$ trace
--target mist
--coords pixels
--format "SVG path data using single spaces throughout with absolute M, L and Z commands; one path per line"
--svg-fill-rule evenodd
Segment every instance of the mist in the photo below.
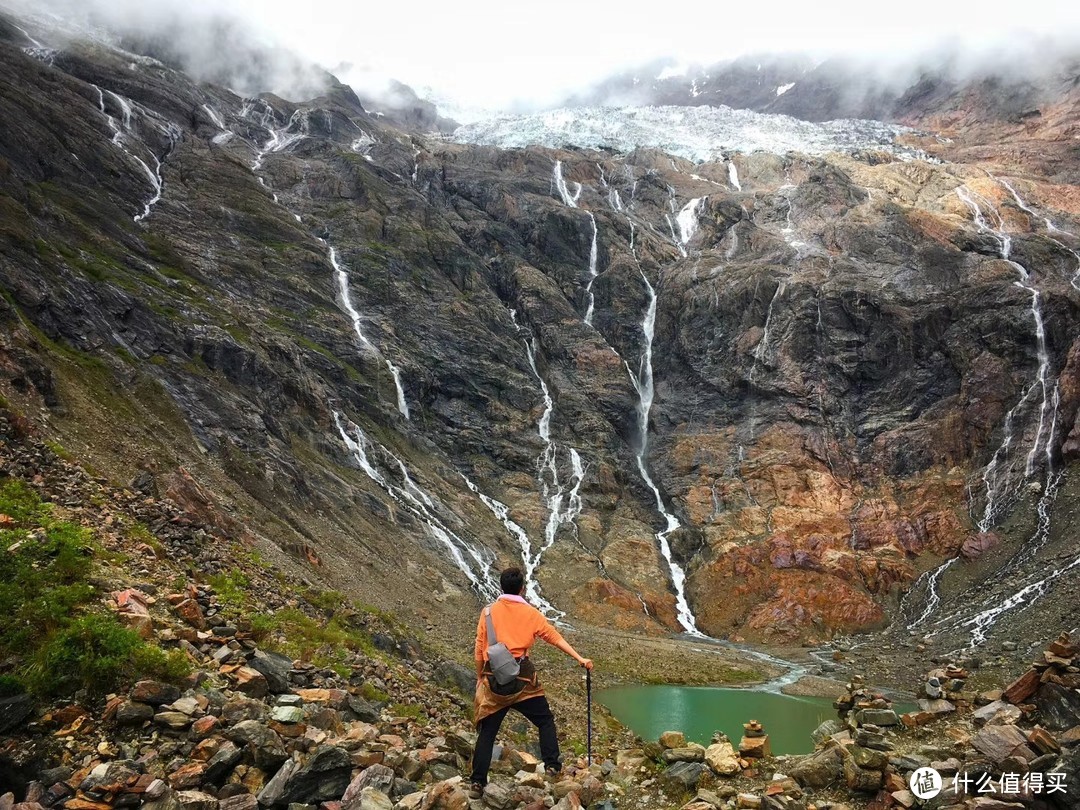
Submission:
M 1064 55 L 1080 53 L 1080 7 L 1057 0 L 1028 0 L 1022 20 L 995 16 L 970 5 L 917 0 L 889 8 L 848 0 L 814 3 L 779 0 L 766 7 L 756 4 L 685 3 L 637 15 L 621 2 L 558 0 L 530 5 L 481 0 L 439 6 L 401 3 L 359 4 L 333 0 L 308 0 L 301 4 L 276 0 L 0 0 L 0 6 L 64 22 L 68 27 L 95 26 L 116 32 L 120 44 L 164 59 L 201 80 L 222 84 L 244 95 L 268 90 L 296 100 L 319 94 L 327 70 L 369 97 L 376 97 L 396 78 L 444 106 L 522 112 L 554 106 L 618 73 L 664 63 L 675 75 L 693 65 L 706 66 L 753 54 L 801 54 L 814 62 L 837 56 L 860 63 L 877 80 L 903 81 L 932 61 L 945 62 L 956 75 L 992 71 L 1011 76 L 1037 72 Z

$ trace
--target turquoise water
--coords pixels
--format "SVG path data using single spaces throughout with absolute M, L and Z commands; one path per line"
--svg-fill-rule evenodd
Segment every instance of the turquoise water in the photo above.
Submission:
M 726 732 L 736 749 L 743 732 L 742 724 L 754 719 L 762 723 L 769 736 L 772 754 L 799 754 L 812 752 L 814 745 L 810 733 L 825 720 L 838 718 L 829 699 L 790 696 L 743 689 L 657 685 L 614 687 L 598 691 L 597 700 L 609 709 L 618 720 L 645 740 L 654 742 L 665 730 L 683 731 L 688 740 L 707 745 L 716 730 Z

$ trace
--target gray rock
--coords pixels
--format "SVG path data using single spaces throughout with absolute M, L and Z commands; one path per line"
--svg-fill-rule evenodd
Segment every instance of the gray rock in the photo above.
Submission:
M 981 707 L 973 712 L 972 719 L 976 726 L 981 726 L 989 724 L 1012 724 L 1019 720 L 1022 715 L 1021 709 L 1004 701 L 998 700 Z
M 348 712 L 350 712 L 353 718 L 360 721 L 370 723 L 375 723 L 379 722 L 380 718 L 378 710 L 370 703 L 361 697 L 354 695 L 349 695 L 347 702 Z
M 245 720 L 226 730 L 225 735 L 228 739 L 246 749 L 251 757 L 255 766 L 267 772 L 273 772 L 286 760 L 287 754 L 281 739 L 277 733 L 255 720 Z
M 354 804 L 359 801 L 360 794 L 365 788 L 372 787 L 388 795 L 393 792 L 395 780 L 395 773 L 393 769 L 381 764 L 374 764 L 365 769 L 350 782 L 341 798 L 342 810 L 355 810 Z
M 156 706 L 172 703 L 181 697 L 181 690 L 174 685 L 151 680 L 144 680 L 136 683 L 132 689 L 130 696 L 131 700 Z
M 33 713 L 34 709 L 34 701 L 29 695 L 24 694 L 0 699 L 0 734 L 6 734 L 16 730 L 23 726 Z
M 279 801 L 286 803 L 315 803 L 339 799 L 350 784 L 352 764 L 348 751 L 334 746 L 323 746 L 317 750 L 304 766 L 291 776 Z
M 436 683 L 447 688 L 455 689 L 463 694 L 472 697 L 476 687 L 476 675 L 474 670 L 452 661 L 442 661 L 435 667 L 434 676 Z
M 1080 724 L 1080 692 L 1074 689 L 1070 689 L 1054 683 L 1044 683 L 1039 686 L 1033 700 L 1039 711 L 1039 717 L 1042 725 L 1049 729 L 1056 731 L 1067 730 Z
M 1014 726 L 1008 725 L 986 726 L 973 738 L 972 743 L 976 750 L 996 764 L 1000 763 L 1020 748 L 1026 745 L 1027 737 L 1023 732 Z
M 231 741 L 226 741 L 208 761 L 206 770 L 203 777 L 206 784 L 220 785 L 239 762 L 243 753 L 242 749 Z
M 181 730 L 186 728 L 192 724 L 192 718 L 183 712 L 171 711 L 161 711 L 154 715 L 153 720 L 155 724 L 173 730 Z
M 281 766 L 270 780 L 264 786 L 257 796 L 258 804 L 264 807 L 272 807 L 280 804 L 286 787 L 291 778 L 300 768 L 299 762 L 294 759 L 288 759 Z
M 219 810 L 255 810 L 258 806 L 258 800 L 254 794 L 244 793 L 219 800 Z
M 217 798 L 204 792 L 192 790 L 179 791 L 175 794 L 176 798 L 183 810 L 218 810 L 219 806 L 219 802 Z
M 275 706 L 271 711 L 270 716 L 272 720 L 285 724 L 294 724 L 302 722 L 304 718 L 304 711 L 302 707 L 296 706 Z
M 831 719 L 823 722 L 810 734 L 815 743 L 820 744 L 833 735 L 846 730 L 847 726 L 841 721 L 837 719 Z
M 278 653 L 260 650 L 256 650 L 253 656 L 248 659 L 247 665 L 259 672 L 265 677 L 270 692 L 274 694 L 281 694 L 289 691 L 288 673 L 293 668 L 293 661 L 286 656 Z
M 797 781 L 803 787 L 821 788 L 831 784 L 840 777 L 843 767 L 843 757 L 839 748 L 834 743 L 833 747 L 824 748 L 809 755 L 800 758 L 792 765 L 787 765 L 784 769 L 786 773 Z
M 129 700 L 125 700 L 117 709 L 115 717 L 117 725 L 139 725 L 144 722 L 152 720 L 154 716 L 154 709 L 151 705 Z
M 659 776 L 660 781 L 676 789 L 688 791 L 696 790 L 699 781 L 707 768 L 702 762 L 678 762 L 665 769 Z
M 362 790 L 354 806 L 358 810 L 393 810 L 393 803 L 389 797 L 384 793 L 373 787 L 369 786 Z
M 856 714 L 856 720 L 860 725 L 867 724 L 871 724 L 879 726 L 894 726 L 899 724 L 899 720 L 896 712 L 890 709 L 861 709 Z

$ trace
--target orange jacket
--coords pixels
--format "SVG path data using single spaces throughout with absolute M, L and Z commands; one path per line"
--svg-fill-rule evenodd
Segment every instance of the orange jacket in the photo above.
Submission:
M 537 637 L 553 645 L 557 645 L 563 641 L 561 634 L 552 626 L 539 610 L 522 600 L 511 598 L 499 598 L 491 607 L 491 615 L 497 641 L 504 643 L 514 657 L 520 657 L 526 654 Z M 475 661 L 487 661 L 487 647 L 491 645 L 487 638 L 486 620 L 484 615 L 485 607 L 480 616 L 478 624 L 474 652 Z

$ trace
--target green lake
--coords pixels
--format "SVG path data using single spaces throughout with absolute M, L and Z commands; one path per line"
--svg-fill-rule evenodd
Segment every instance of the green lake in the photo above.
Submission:
M 665 730 L 683 731 L 688 740 L 707 745 L 717 729 L 727 734 L 736 748 L 742 735 L 742 725 L 752 719 L 761 722 L 769 736 L 773 754 L 803 754 L 813 750 L 812 731 L 825 720 L 838 718 L 829 699 L 791 696 L 747 689 L 654 685 L 606 688 L 598 692 L 597 700 L 608 708 L 617 719 L 645 740 L 654 742 Z

